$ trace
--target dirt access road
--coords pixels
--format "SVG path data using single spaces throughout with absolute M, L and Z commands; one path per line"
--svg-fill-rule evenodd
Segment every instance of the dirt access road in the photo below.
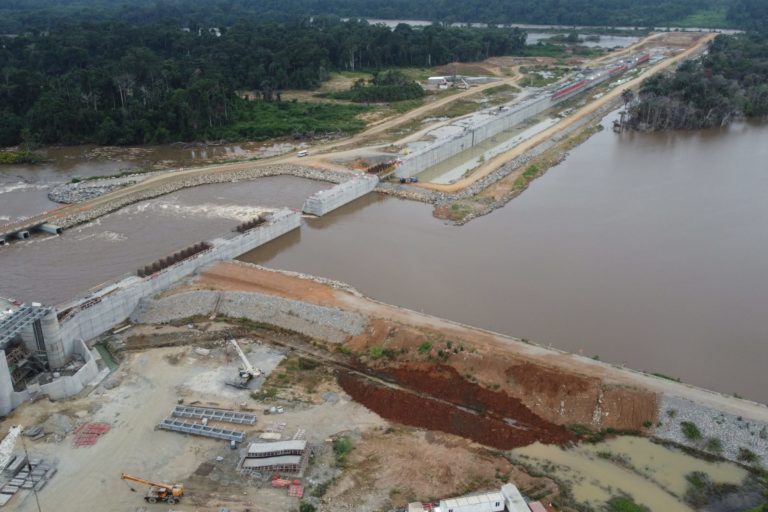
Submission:
M 618 98 L 625 89 L 635 89 L 648 77 L 660 72 L 704 50 L 705 46 L 715 38 L 717 34 L 708 33 L 701 36 L 694 46 L 647 69 L 636 78 L 610 91 L 596 100 L 590 102 L 575 113 L 510 150 L 495 157 L 476 169 L 470 176 L 450 184 L 419 183 L 415 185 L 423 188 L 451 193 L 464 189 L 497 169 L 505 163 L 522 155 L 543 142 L 557 136 L 561 132 L 587 116 L 593 115 L 597 111 Z M 645 46 L 651 41 L 662 38 L 663 34 L 656 34 L 632 46 L 639 49 Z M 604 56 L 599 61 L 609 58 Z M 626 49 L 623 54 L 630 53 Z M 612 59 L 617 55 L 611 55 Z
M 393 128 L 424 116 L 453 102 L 481 92 L 487 89 L 506 84 L 515 84 L 521 77 L 518 73 L 516 76 L 485 84 L 440 99 L 412 110 L 402 115 L 382 120 L 371 125 L 364 131 L 349 138 L 314 146 L 309 157 L 299 158 L 294 155 L 278 157 L 257 161 L 250 161 L 213 165 L 189 169 L 181 169 L 155 175 L 135 185 L 126 187 L 85 202 L 66 206 L 20 221 L 0 227 L 0 233 L 11 232 L 37 223 L 48 222 L 54 223 L 59 219 L 103 206 L 127 196 L 182 179 L 202 175 L 232 172 L 270 165 L 287 164 L 301 165 L 336 170 L 346 168 L 330 162 L 334 154 L 371 141 L 374 137 Z M 522 154 L 586 116 L 591 114 L 618 96 L 622 90 L 617 88 L 599 99 L 590 103 L 573 115 L 515 148 L 494 158 L 478 169 L 469 177 L 450 185 L 418 184 L 423 187 L 446 192 L 454 192 L 471 184 L 490 173 L 504 163 Z M 716 34 L 703 34 L 694 46 L 672 58 L 665 60 L 654 66 L 624 87 L 637 87 L 644 78 L 660 71 L 702 50 L 705 44 L 714 38 Z M 640 48 L 654 42 L 666 40 L 670 34 L 653 34 L 630 48 Z M 610 57 L 606 56 L 585 65 L 594 65 Z M 620 53 L 628 53 L 631 49 L 625 49 Z M 615 58 L 616 53 L 609 58 Z

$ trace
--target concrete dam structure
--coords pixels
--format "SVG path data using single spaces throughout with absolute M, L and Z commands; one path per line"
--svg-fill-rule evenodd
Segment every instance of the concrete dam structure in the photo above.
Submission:
M 273 213 L 250 228 L 224 238 L 218 238 L 204 243 L 204 250 L 190 252 L 190 256 L 171 260 L 159 270 L 149 273 L 144 270 L 100 287 L 82 298 L 54 308 L 35 303 L 28 305 L 3 300 L 0 309 L 0 415 L 6 415 L 25 401 L 41 396 L 58 399 L 77 394 L 100 376 L 96 359 L 85 342 L 127 320 L 143 299 L 162 291 L 205 266 L 216 261 L 232 259 L 299 227 L 302 218 L 298 212 L 286 208 Z
M 8 244 L 13 240 L 24 240 L 28 239 L 33 231 L 41 231 L 46 233 L 59 235 L 64 231 L 61 227 L 48 223 L 42 223 L 38 224 L 34 224 L 21 228 L 19 228 L 3 232 L 0 232 L 0 247 Z M 0 231 L 2 231 L 2 227 L 0 227 Z
M 349 180 L 342 182 L 327 190 L 321 190 L 311 195 L 305 202 L 303 206 L 303 212 L 311 215 L 322 216 L 370 192 L 375 188 L 379 181 L 378 177 L 371 175 L 359 175 Z
M 3 312 L 0 322 L 0 403 L 0 415 L 6 415 L 24 401 L 40 396 L 46 395 L 53 399 L 63 398 L 78 392 L 98 375 L 96 361 L 81 339 L 71 339 L 62 334 L 56 312 L 53 308 L 37 304 L 27 305 L 8 304 L 9 308 Z
M 497 107 L 485 111 L 470 115 L 454 124 L 463 127 L 462 133 L 436 140 L 422 148 L 402 158 L 402 162 L 393 173 L 399 178 L 410 178 L 480 143 L 516 126 L 558 104 L 589 90 L 610 79 L 616 77 L 650 60 L 650 54 L 643 53 L 613 62 L 602 68 L 585 73 L 579 73 L 569 82 L 558 88 L 547 88 L 517 104 Z

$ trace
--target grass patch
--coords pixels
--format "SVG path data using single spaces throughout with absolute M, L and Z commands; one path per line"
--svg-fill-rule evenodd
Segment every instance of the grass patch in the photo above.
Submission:
M 393 111 L 399 114 L 402 114 L 414 109 L 418 108 L 424 104 L 424 101 L 421 97 L 416 99 L 405 100 L 393 102 L 390 105 Z
M 391 349 L 379 346 L 374 346 L 369 348 L 368 355 L 370 358 L 375 360 L 384 357 L 388 359 L 394 359 L 396 356 L 396 352 Z
M 702 434 L 698 427 L 694 423 L 686 421 L 680 422 L 682 433 L 687 439 L 691 441 L 697 441 L 702 439 Z
M 451 204 L 450 209 L 448 215 L 448 219 L 452 221 L 458 221 L 462 220 L 466 217 L 473 212 L 473 207 L 469 205 L 461 202 L 455 202 Z
M 342 467 L 346 465 L 347 458 L 349 454 L 353 449 L 353 445 L 350 439 L 346 436 L 338 439 L 333 442 L 333 450 L 337 466 Z
M 495 86 L 485 90 L 483 95 L 490 96 L 506 93 L 511 93 L 513 94 L 519 92 L 519 89 L 509 84 L 500 84 L 502 85 Z
M 480 109 L 481 105 L 477 102 L 464 100 L 453 101 L 445 110 L 433 113 L 432 117 L 443 117 L 454 118 L 463 116 L 474 112 Z
M 740 447 L 737 454 L 737 458 L 739 461 L 751 464 L 757 463 L 759 459 L 759 456 L 750 450 L 744 447 Z
M 433 345 L 431 341 L 425 341 L 419 345 L 418 350 L 419 353 L 422 354 L 428 353 L 431 349 Z
M 710 452 L 720 454 L 723 450 L 721 439 L 712 437 L 714 438 L 708 438 L 704 446 L 705 450 Z
M 10 151 L 0 151 L 0 164 L 10 165 L 15 164 L 33 164 L 42 162 L 43 158 L 37 153 L 24 149 L 20 150 Z
M 607 510 L 610 512 L 651 512 L 648 508 L 638 504 L 629 496 L 623 496 L 619 497 L 615 497 L 608 501 L 607 506 Z
M 220 138 L 235 140 L 251 139 L 260 140 L 288 135 L 299 136 L 327 133 L 355 133 L 365 129 L 366 123 L 356 117 L 369 109 L 359 105 L 300 102 L 296 101 L 282 102 L 271 102 L 253 101 L 243 104 L 236 112 L 235 122 L 218 130 L 215 135 Z

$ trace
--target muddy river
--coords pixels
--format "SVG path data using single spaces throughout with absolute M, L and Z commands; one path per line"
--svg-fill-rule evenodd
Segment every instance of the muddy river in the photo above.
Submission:
M 429 205 L 370 195 L 245 256 L 247 261 L 339 279 L 377 299 L 620 364 L 677 377 L 683 381 L 768 402 L 768 390 L 763 385 L 768 295 L 768 230 L 764 229 L 768 216 L 767 126 L 738 125 L 722 131 L 653 135 L 598 133 L 506 207 L 457 228 L 432 218 Z M 238 221 L 250 217 L 260 206 L 300 205 L 306 195 L 326 185 L 284 177 L 261 180 L 253 184 L 224 184 L 187 190 L 130 207 L 56 237 L 39 237 L 0 250 L 0 295 L 56 304 L 187 245 L 229 231 Z
M 291 151 L 296 148 L 290 143 L 265 144 L 261 143 L 241 143 L 237 144 L 174 144 L 133 148 L 78 146 L 45 148 L 39 151 L 46 162 L 34 165 L 0 165 L 0 225 L 55 208 L 59 205 L 47 199 L 47 192 L 56 185 L 78 178 L 113 175 L 126 170 L 146 170 L 175 168 L 227 160 L 266 157 Z
M 242 258 L 248 261 L 343 280 L 377 299 L 616 363 L 680 378 L 687 382 L 768 402 L 763 375 L 768 317 L 764 312 L 768 299 L 768 229 L 768 205 L 764 191 L 768 189 L 767 147 L 768 126 L 737 125 L 725 131 L 652 135 L 600 133 L 573 151 L 566 161 L 533 183 L 530 189 L 503 208 L 457 229 L 430 217 L 430 206 L 372 195 L 342 209 Z
M 298 208 L 309 194 L 331 186 L 327 183 L 283 176 L 233 184 L 219 184 L 182 190 L 151 200 L 138 203 L 68 231 L 62 236 L 36 236 L 24 242 L 16 242 L 0 250 L 0 267 L 4 270 L 0 283 L 0 296 L 56 304 L 83 295 L 90 288 L 129 272 L 197 242 L 225 235 L 240 223 L 253 218 L 265 209 L 287 206 Z

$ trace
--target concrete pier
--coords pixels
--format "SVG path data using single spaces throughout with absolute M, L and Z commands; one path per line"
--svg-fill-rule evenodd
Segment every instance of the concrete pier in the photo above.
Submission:
M 61 227 L 49 223 L 45 223 L 40 226 L 39 227 L 40 230 L 51 234 L 55 234 L 59 235 L 62 234 L 63 230 Z
M 359 175 L 350 180 L 341 183 L 329 189 L 319 191 L 310 196 L 305 202 L 303 206 L 303 212 L 309 214 L 318 216 L 322 216 L 372 191 L 378 183 L 378 177 L 370 175 Z

